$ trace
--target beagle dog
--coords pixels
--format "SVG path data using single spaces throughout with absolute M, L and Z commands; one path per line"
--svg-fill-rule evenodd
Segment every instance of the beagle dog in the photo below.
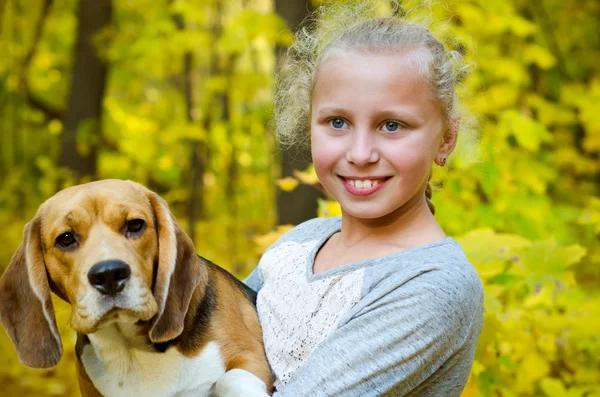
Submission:
M 16 349 L 21 362 L 36 369 L 56 366 L 62 354 L 62 345 L 57 328 L 50 291 L 72 305 L 70 324 L 77 333 L 76 352 L 80 389 L 84 397 L 180 396 L 263 397 L 272 392 L 272 377 L 262 342 L 262 332 L 254 306 L 255 295 L 238 280 L 221 268 L 196 254 L 192 241 L 177 224 L 164 201 L 156 194 L 138 183 L 118 180 L 102 180 L 65 189 L 43 203 L 35 216 L 25 227 L 23 240 L 0 281 L 0 320 Z

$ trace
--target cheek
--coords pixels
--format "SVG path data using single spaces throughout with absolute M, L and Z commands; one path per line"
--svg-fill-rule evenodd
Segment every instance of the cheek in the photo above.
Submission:
M 68 255 L 63 253 L 51 254 L 47 254 L 44 256 L 44 260 L 49 277 L 60 291 L 67 297 L 69 301 L 73 302 L 76 297 L 73 295 L 74 289 L 70 289 L 67 287 L 77 285 L 81 282 L 81 278 L 77 273 L 72 271 L 75 264 L 76 255 L 73 253 Z
M 397 174 L 401 178 L 403 189 L 407 189 L 411 190 L 420 186 L 425 183 L 428 178 L 432 168 L 432 163 L 429 154 L 421 149 L 413 148 L 404 146 L 402 149 L 397 150 L 386 157 Z
M 396 169 L 409 171 L 413 172 L 423 168 L 427 173 L 430 170 L 434 156 L 431 152 L 432 143 L 430 140 L 420 139 L 413 139 L 409 140 L 399 141 L 397 145 L 392 144 L 382 145 L 381 146 L 385 152 L 385 156 L 388 160 Z
M 412 174 L 417 173 L 421 169 L 427 169 L 431 167 L 428 157 L 425 156 L 421 153 L 409 151 L 410 152 L 402 152 L 400 153 L 396 152 L 394 157 L 388 157 L 394 168 L 400 171 Z
M 146 234 L 139 240 L 137 248 L 141 261 L 140 265 L 142 268 L 142 273 L 144 280 L 150 288 L 152 283 L 154 264 L 158 259 L 158 245 L 155 236 L 151 235 L 154 231 L 153 229 L 148 229 Z
M 311 153 L 313 162 L 318 175 L 325 174 L 336 165 L 337 162 L 344 157 L 344 152 L 340 144 L 334 139 L 316 131 L 315 133 L 311 134 Z
M 140 256 L 147 258 L 155 255 L 157 247 L 156 237 L 153 229 L 148 228 L 148 229 L 136 242 L 136 248 Z

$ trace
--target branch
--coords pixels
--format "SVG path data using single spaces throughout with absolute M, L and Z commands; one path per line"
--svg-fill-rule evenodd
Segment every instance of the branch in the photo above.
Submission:
M 39 43 L 41 39 L 43 27 L 47 18 L 51 6 L 54 0 L 44 0 L 42 6 L 42 10 L 40 16 L 37 23 L 35 27 L 35 31 L 32 45 L 24 59 L 23 65 L 25 69 L 28 68 L 35 53 L 37 49 Z
M 27 103 L 33 108 L 38 110 L 45 114 L 46 118 L 46 121 L 53 120 L 62 120 L 64 116 L 64 110 L 56 108 L 44 102 L 37 98 L 33 95 L 26 80 L 22 78 L 22 87 L 24 91 Z
M 42 6 L 42 11 L 35 27 L 34 38 L 31 46 L 24 58 L 22 66 L 21 81 L 22 87 L 28 104 L 32 107 L 43 112 L 46 116 L 46 120 L 58 119 L 62 119 L 64 114 L 64 110 L 58 109 L 50 105 L 43 102 L 34 96 L 30 89 L 27 78 L 27 74 L 32 60 L 35 55 L 42 36 L 43 27 L 48 16 L 50 9 L 54 0 L 44 0 Z

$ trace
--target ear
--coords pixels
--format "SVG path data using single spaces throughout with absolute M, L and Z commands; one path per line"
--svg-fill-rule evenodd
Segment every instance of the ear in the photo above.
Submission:
M 445 165 L 445 161 L 441 162 L 440 160 L 442 157 L 447 159 L 454 150 L 456 146 L 458 137 L 458 131 L 460 123 L 460 116 L 456 116 L 451 120 L 447 126 L 444 126 L 443 136 L 438 150 L 438 153 L 435 159 L 436 163 L 441 166 Z
M 154 343 L 160 343 L 172 340 L 179 336 L 183 331 L 185 318 L 194 291 L 205 274 L 205 270 L 200 264 L 192 241 L 181 229 L 170 212 L 166 203 L 156 194 L 149 191 L 149 199 L 154 212 L 158 238 L 158 264 L 155 277 L 154 296 L 158 306 L 158 310 L 149 333 L 150 340 Z
M 36 368 L 47 368 L 54 367 L 60 360 L 62 353 L 62 346 L 56 323 L 46 268 L 44 263 L 41 242 L 39 214 L 25 226 L 23 240 L 13 257 L 8 267 L 0 280 L 0 319 L 9 337 L 16 348 L 19 359 L 23 364 Z

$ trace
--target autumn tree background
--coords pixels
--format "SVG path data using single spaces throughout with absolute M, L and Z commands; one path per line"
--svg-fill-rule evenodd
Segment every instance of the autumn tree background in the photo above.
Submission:
M 101 178 L 133 179 L 145 184 L 166 198 L 181 225 L 195 241 L 198 252 L 244 278 L 256 265 L 262 251 L 289 225 L 317 215 L 337 215 L 340 209 L 319 188 L 306 155 L 299 149 L 282 152 L 275 144 L 271 123 L 275 70 L 301 19 L 321 2 L 295 0 L 0 0 L 0 239 L 0 270 L 4 270 L 21 239 L 23 227 L 41 203 L 62 187 Z M 485 323 L 465 396 L 600 396 L 600 33 L 600 2 L 593 0 L 443 0 L 434 2 L 402 1 L 402 9 L 409 18 L 429 21 L 434 35 L 464 55 L 473 70 L 460 86 L 463 103 L 477 121 L 478 144 L 474 147 L 463 143 L 447 168 L 433 169 L 435 213 L 445 230 L 462 244 L 485 285 Z M 54 301 L 65 347 L 62 362 L 53 370 L 31 370 L 20 364 L 4 332 L 0 332 L 0 394 L 8 396 L 78 396 L 73 348 L 74 336 L 68 325 L 69 305 Z

